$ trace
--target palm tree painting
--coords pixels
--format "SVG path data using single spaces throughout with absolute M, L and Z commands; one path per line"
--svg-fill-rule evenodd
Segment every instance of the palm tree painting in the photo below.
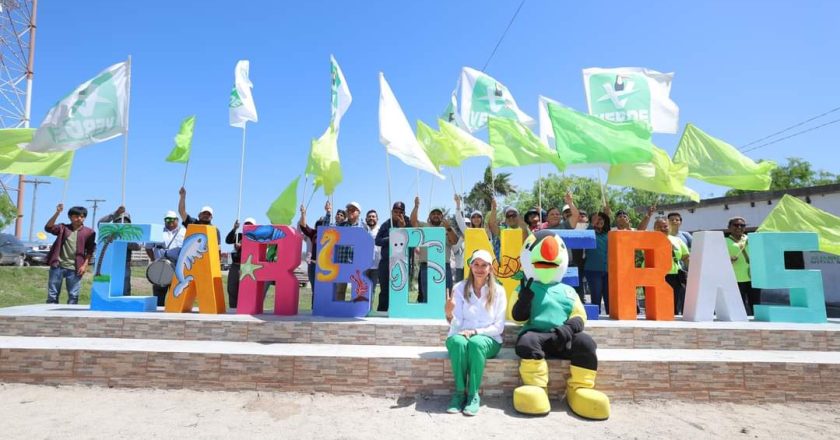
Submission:
M 143 236 L 143 229 L 131 224 L 110 223 L 103 224 L 99 227 L 97 243 L 101 250 L 96 260 L 96 269 L 94 275 L 94 281 L 107 281 L 110 277 L 101 275 L 101 271 L 105 253 L 108 247 L 114 242 L 118 240 L 140 240 Z

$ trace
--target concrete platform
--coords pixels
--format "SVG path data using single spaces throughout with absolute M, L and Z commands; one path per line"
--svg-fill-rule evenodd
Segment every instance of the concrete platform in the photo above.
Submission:
M 0 382 L 47 384 L 84 384 L 113 387 L 186 388 L 201 390 L 266 390 L 378 395 L 448 395 L 453 387 L 448 358 L 443 344 L 448 328 L 443 320 L 415 320 L 382 318 L 336 319 L 305 315 L 290 317 L 234 315 L 92 312 L 86 306 L 34 305 L 0 309 Z M 714 323 L 596 320 L 586 326 L 599 345 L 598 387 L 617 400 L 665 399 L 745 402 L 840 401 L 840 321 L 817 325 L 751 322 L 741 323 Z M 506 327 L 505 346 L 498 357 L 487 362 L 482 391 L 485 395 L 510 395 L 519 384 L 518 359 L 512 349 L 519 327 L 511 323 Z M 560 397 L 564 391 L 569 362 L 550 360 L 552 397 Z
M 191 340 L 276 343 L 408 346 L 443 346 L 449 327 L 443 320 L 396 319 L 376 317 L 352 319 L 315 317 L 310 315 L 279 317 L 272 315 L 218 315 L 154 313 L 92 312 L 85 306 L 51 305 L 31 305 L 0 309 L 0 336 L 19 336 Z M 807 324 L 748 322 L 688 322 L 679 320 L 667 322 L 641 320 L 633 321 L 616 321 L 606 319 L 588 321 L 587 330 L 602 349 L 658 349 L 840 351 L 840 320 L 832 319 L 826 324 Z M 505 347 L 512 347 L 520 327 L 512 322 L 505 329 Z
M 250 342 L 148 340 L 105 338 L 80 338 L 0 337 L 0 381 L 45 384 L 80 384 L 125 387 L 187 388 L 201 390 L 263 390 L 365 394 L 370 395 L 447 395 L 453 386 L 446 351 L 438 347 L 311 344 L 265 344 Z M 598 388 L 608 392 L 613 399 L 668 399 L 746 402 L 836 401 L 840 396 L 840 353 L 804 351 L 600 349 Z M 483 384 L 484 395 L 509 395 L 518 384 L 518 357 L 507 347 L 496 359 L 488 361 Z M 563 393 L 568 370 L 567 361 L 552 360 L 550 390 L 556 397 Z

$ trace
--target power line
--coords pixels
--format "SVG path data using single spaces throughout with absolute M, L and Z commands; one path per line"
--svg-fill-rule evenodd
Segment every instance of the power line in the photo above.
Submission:
M 749 146 L 763 141 L 803 125 L 807 123 L 839 110 L 840 110 L 840 106 L 830 110 L 823 113 L 800 122 L 790 126 L 781 130 L 748 143 L 741 146 L 740 149 L 742 152 L 751 151 L 755 149 L 762 147 L 760 146 L 745 150 L 745 148 Z M 830 124 L 824 124 L 819 127 L 825 126 Z M 802 132 L 803 133 L 811 130 L 807 130 Z M 767 143 L 766 145 L 770 145 L 770 143 Z
M 840 122 L 840 119 L 836 119 L 826 123 L 803 130 L 796 132 L 792 134 L 769 142 L 747 149 L 741 151 L 745 153 L 751 151 L 788 139 L 813 131 L 826 126 Z
M 499 39 L 490 55 L 481 70 L 482 71 L 486 71 L 486 69 L 506 35 L 524 4 L 526 0 L 522 0 L 509 22 L 503 33 Z

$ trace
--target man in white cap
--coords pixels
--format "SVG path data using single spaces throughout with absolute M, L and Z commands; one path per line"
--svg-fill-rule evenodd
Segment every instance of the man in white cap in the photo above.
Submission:
M 228 274 L 227 283 L 227 287 L 229 303 L 229 308 L 237 308 L 238 304 L 238 290 L 239 286 L 241 254 L 242 233 L 237 233 L 239 226 L 238 220 L 236 220 L 231 231 L 226 235 L 225 243 L 234 246 L 234 250 L 231 255 L 231 265 Z M 256 225 L 256 219 L 249 217 L 244 220 L 243 225 Z
M 162 241 L 157 243 L 146 243 L 146 252 L 151 261 L 156 261 L 165 256 L 172 262 L 177 261 L 178 255 L 182 246 L 186 230 L 178 225 L 178 216 L 175 211 L 169 210 L 164 215 L 164 225 L 162 237 Z M 157 306 L 164 306 L 168 287 L 153 284 L 153 294 L 157 298 Z
M 182 186 L 179 191 L 179 203 L 178 207 L 179 213 L 182 219 L 182 224 L 185 228 L 190 224 L 211 225 L 214 213 L 213 208 L 209 206 L 203 206 L 199 212 L 197 219 L 189 215 L 186 210 L 186 189 Z M 220 245 L 220 236 L 217 229 L 217 239 Z

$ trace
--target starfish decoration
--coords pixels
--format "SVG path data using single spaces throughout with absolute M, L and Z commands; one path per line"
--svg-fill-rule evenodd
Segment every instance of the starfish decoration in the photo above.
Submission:
M 249 255 L 247 260 L 240 265 L 240 272 L 239 281 L 243 280 L 246 276 L 250 276 L 256 282 L 255 272 L 258 270 L 263 268 L 263 265 L 255 264 L 252 263 L 252 259 L 253 255 Z

